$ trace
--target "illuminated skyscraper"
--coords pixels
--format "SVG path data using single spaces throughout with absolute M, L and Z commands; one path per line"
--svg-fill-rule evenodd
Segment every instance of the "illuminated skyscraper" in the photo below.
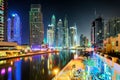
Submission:
M 53 27 L 52 24 L 50 25 L 48 25 L 47 34 L 47 42 L 49 46 L 53 46 L 54 42 L 54 30 L 51 28 Z
M 57 31 L 56 27 L 57 29 L 56 22 L 56 18 L 54 14 L 53 13 L 51 20 L 51 24 L 52 30 L 54 34 L 53 35 L 53 41 L 54 39 L 53 46 L 57 45 L 56 44 L 56 40 L 57 34 L 56 29 Z
M 43 41 L 44 35 L 44 30 L 42 17 L 41 6 L 40 4 L 32 4 L 31 7 L 31 9 L 29 13 L 30 19 L 30 43 L 31 47 L 33 45 L 41 45 Z
M 0 41 L 7 41 L 7 23 L 6 25 L 7 21 L 7 0 L 0 0 Z
M 56 24 L 56 19 L 55 15 L 52 15 L 51 22 L 52 28 L 54 31 Z
M 76 25 L 72 27 L 70 27 L 70 46 L 72 47 L 76 46 L 77 42 L 77 30 Z
M 64 30 L 63 35 L 63 43 L 65 47 L 68 47 L 69 45 L 68 36 L 69 38 L 68 26 L 68 21 L 66 17 L 65 16 L 64 23 L 64 27 L 63 32 Z
M 105 36 L 104 34 L 105 37 L 103 38 L 109 38 L 111 36 L 115 36 L 113 37 L 118 36 L 116 35 L 120 33 L 120 18 L 115 17 L 115 18 L 110 19 L 106 24 L 104 32 Z
M 104 21 L 102 17 L 99 17 L 95 19 L 92 24 L 91 31 L 91 41 L 93 45 L 99 48 L 102 48 L 103 44 L 104 34 Z
M 61 19 L 60 18 L 57 24 L 58 32 L 58 47 L 63 47 L 63 33 L 64 35 L 63 28 L 63 24 Z
M 11 19 L 9 18 L 7 23 L 8 23 L 7 27 L 8 26 L 7 32 L 8 36 L 6 37 L 8 37 L 8 41 L 11 42 L 18 42 L 16 43 L 21 44 L 21 27 L 20 18 L 18 14 L 12 14 L 12 18 Z

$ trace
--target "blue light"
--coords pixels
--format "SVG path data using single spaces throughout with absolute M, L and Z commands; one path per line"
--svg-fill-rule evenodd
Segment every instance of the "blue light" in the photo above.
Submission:
M 19 61 L 15 63 L 16 70 L 15 71 L 15 80 L 21 80 L 21 61 Z
M 8 23 L 7 27 L 8 25 L 8 31 L 7 29 L 8 33 L 8 41 L 11 42 L 17 42 L 20 46 L 21 42 L 21 24 L 19 15 L 15 13 L 16 14 L 12 14 L 12 18 L 10 19 L 8 19 Z
M 12 14 L 12 17 L 15 17 L 15 14 Z

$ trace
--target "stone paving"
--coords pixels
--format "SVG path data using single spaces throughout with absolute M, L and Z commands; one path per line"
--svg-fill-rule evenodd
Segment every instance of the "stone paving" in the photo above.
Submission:
M 52 79 L 55 80 L 72 80 L 72 78 L 73 74 L 72 76 L 73 65 L 75 65 L 75 68 L 76 70 L 80 69 L 84 70 L 85 68 L 85 64 L 84 66 L 82 58 L 76 58 L 78 59 L 74 59 L 69 62 L 57 75 Z M 77 80 L 78 80 L 78 79 L 77 78 Z M 80 79 L 79 78 L 79 80 L 80 80 Z

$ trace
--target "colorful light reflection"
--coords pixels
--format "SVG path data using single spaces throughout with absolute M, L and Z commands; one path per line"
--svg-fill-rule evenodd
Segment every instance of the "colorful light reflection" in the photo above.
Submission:
M 12 68 L 10 67 L 8 67 L 8 72 L 11 72 L 12 70 Z
M 4 75 L 6 71 L 5 72 L 5 68 L 4 68 L 2 69 L 1 70 L 1 74 Z

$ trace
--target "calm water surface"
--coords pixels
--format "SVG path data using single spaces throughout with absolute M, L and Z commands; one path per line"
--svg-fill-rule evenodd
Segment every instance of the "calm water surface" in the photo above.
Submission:
M 46 54 L 48 53 L 44 54 L 35 56 L 20 58 L 16 58 L 14 59 L 4 60 L 0 61 L 0 80 L 50 80 L 54 77 L 55 73 L 54 75 L 53 70 L 56 68 L 62 69 L 73 57 L 73 54 L 71 53 L 69 52 L 71 51 L 62 51 L 59 53 L 52 53 Z

